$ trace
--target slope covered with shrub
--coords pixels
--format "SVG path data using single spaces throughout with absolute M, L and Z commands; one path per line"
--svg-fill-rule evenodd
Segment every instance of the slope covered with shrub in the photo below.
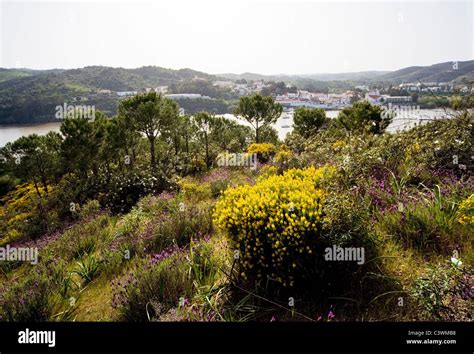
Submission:
M 105 321 L 297 321 L 409 321 L 420 320 L 471 321 L 474 301 L 473 247 L 474 185 L 472 173 L 473 115 L 466 112 L 453 119 L 433 122 L 402 133 L 390 134 L 332 121 L 307 138 L 294 133 L 284 143 L 249 144 L 252 134 L 233 125 L 226 126 L 226 134 L 217 134 L 223 122 L 206 115 L 207 129 L 199 129 L 199 122 L 180 120 L 181 125 L 168 124 L 155 143 L 156 164 L 150 165 L 149 141 L 132 130 L 120 130 L 128 121 L 119 119 L 77 123 L 64 127 L 65 137 L 44 144 L 33 137 L 3 149 L 8 162 L 0 166 L 15 186 L 3 196 L 0 208 L 0 246 L 39 247 L 39 261 L 36 265 L 19 261 L 0 262 L 0 319 L 4 321 L 86 320 Z M 247 166 L 216 167 L 216 156 L 226 152 L 256 154 L 260 163 L 255 171 Z M 327 251 L 340 248 L 363 250 L 363 258 L 348 260 L 330 258 Z M 18 151 L 31 154 L 18 165 L 13 162 Z

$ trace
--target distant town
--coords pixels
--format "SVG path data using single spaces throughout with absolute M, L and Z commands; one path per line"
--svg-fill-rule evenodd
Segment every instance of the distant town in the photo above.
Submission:
M 275 95 L 275 100 L 287 110 L 291 110 L 298 107 L 319 108 L 327 110 L 333 110 L 342 109 L 349 106 L 356 101 L 364 100 L 376 105 L 397 104 L 402 105 L 414 102 L 414 94 L 445 94 L 449 95 L 455 92 L 466 94 L 474 92 L 474 88 L 466 85 L 455 85 L 443 82 L 428 82 L 426 83 L 403 83 L 393 87 L 374 88 L 367 85 L 357 85 L 351 90 L 347 90 L 343 92 L 333 93 L 310 92 L 306 90 L 294 90 L 297 92 L 287 92 Z M 138 91 L 124 91 L 100 90 L 87 96 L 76 96 L 73 101 L 85 101 L 98 96 L 116 96 L 123 98 L 136 95 L 141 92 L 147 93 L 152 91 L 163 94 L 167 98 L 178 100 L 212 100 L 216 98 L 196 93 L 168 93 L 168 86 L 159 86 L 153 88 L 149 87 Z M 228 81 L 221 81 L 211 83 L 216 87 L 220 89 L 228 90 L 239 96 L 245 96 L 261 92 L 265 88 L 272 86 L 263 80 L 257 80 L 248 82 Z M 385 93 L 391 89 L 395 89 L 404 95 L 392 95 Z M 295 87 L 287 84 L 287 88 Z M 194 80 L 203 80 L 197 78 Z

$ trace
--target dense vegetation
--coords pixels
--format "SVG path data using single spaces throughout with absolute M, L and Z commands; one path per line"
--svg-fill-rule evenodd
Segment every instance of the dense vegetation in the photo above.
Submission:
M 411 67 L 392 72 L 364 72 L 356 73 L 266 76 L 258 74 L 246 73 L 239 75 L 232 74 L 212 75 L 189 69 L 174 70 L 153 66 L 148 66 L 135 69 L 114 68 L 101 66 L 91 66 L 79 69 L 64 70 L 60 69 L 46 70 L 12 69 L 0 69 L 0 124 L 20 124 L 58 121 L 54 119 L 55 107 L 64 103 L 92 105 L 110 117 L 116 114 L 120 98 L 116 93 L 122 91 L 143 91 L 147 88 L 155 88 L 161 86 L 168 86 L 169 93 L 196 93 L 213 99 L 182 99 L 178 101 L 180 107 L 185 109 L 187 113 L 194 114 L 202 110 L 218 114 L 231 113 L 238 102 L 239 95 L 228 88 L 214 86 L 214 82 L 227 78 L 243 84 L 249 81 L 264 80 L 268 86 L 263 87 L 261 94 L 265 96 L 274 96 L 289 92 L 295 93 L 298 89 L 313 92 L 342 92 L 353 89 L 358 85 L 368 85 L 371 89 L 391 87 L 385 93 L 393 95 L 409 95 L 407 91 L 402 91 L 391 85 L 407 82 L 449 82 L 472 86 L 474 61 L 458 62 L 458 69 L 453 71 L 453 63 L 441 63 L 426 67 Z M 423 94 L 419 104 L 423 108 L 447 107 L 450 103 L 448 97 L 433 98 L 432 94 Z M 110 94 L 102 92 L 110 89 Z M 415 102 L 417 94 L 412 94 Z
M 121 91 L 141 91 L 147 88 L 154 88 L 160 86 L 173 86 L 178 93 L 184 82 L 194 86 L 196 82 L 210 82 L 217 77 L 189 69 L 174 70 L 151 66 L 134 69 L 114 68 L 98 66 L 91 66 L 80 69 L 64 70 L 38 71 L 10 70 L 1 69 L 0 74 L 0 124 L 18 124 L 48 122 L 55 121 L 54 115 L 56 106 L 75 102 L 79 104 L 94 105 L 96 109 L 100 110 L 110 116 L 115 115 L 120 99 L 114 92 Z M 227 106 L 219 102 L 215 106 L 213 100 L 204 103 L 204 108 L 210 110 L 217 109 L 219 113 L 228 113 Z M 100 94 L 99 90 L 111 90 L 113 94 Z M 194 107 L 189 107 L 191 113 L 198 112 L 190 109 Z
M 416 320 L 471 321 L 474 310 L 474 251 L 472 237 L 474 230 L 474 200 L 473 159 L 474 114 L 460 110 L 454 119 L 439 120 L 396 134 L 385 133 L 387 122 L 378 108 L 359 102 L 332 121 L 325 118 L 324 111 L 299 109 L 294 130 L 284 142 L 277 141 L 269 126 L 280 109 L 271 98 L 256 96 L 241 99 L 235 112 L 261 130 L 252 129 L 205 112 L 189 116 L 179 116 L 177 104 L 152 92 L 121 101 L 117 115 L 109 118 L 97 111 L 94 121 L 81 116 L 65 119 L 59 133 L 23 137 L 0 150 L 0 247 L 38 247 L 39 262 L 0 261 L 0 321 L 74 320 L 79 321 L 290 321 L 411 321 Z M 325 255 L 331 247 L 364 248 L 364 262 L 328 260 Z M 255 154 L 259 162 L 256 169 L 241 163 Z M 226 165 L 219 164 L 222 154 L 232 154 Z

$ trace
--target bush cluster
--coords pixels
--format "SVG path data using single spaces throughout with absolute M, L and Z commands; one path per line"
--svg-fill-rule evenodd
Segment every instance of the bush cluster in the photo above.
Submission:
M 345 224 L 340 228 L 342 232 L 353 226 L 348 222 L 344 224 L 344 215 L 340 215 L 338 207 L 326 207 L 326 201 L 331 193 L 324 188 L 335 175 L 335 168 L 328 166 L 319 168 L 291 169 L 280 176 L 276 175 L 261 179 L 253 186 L 246 185 L 228 189 L 216 204 L 214 215 L 215 225 L 227 231 L 232 240 L 234 248 L 238 250 L 241 275 L 246 279 L 273 279 L 285 287 L 293 286 L 296 281 L 313 272 L 315 261 L 323 259 L 322 250 L 333 242 L 341 243 L 348 240 L 338 240 L 331 230 L 338 225 Z M 351 238 L 353 234 L 340 232 L 342 236 Z M 322 268 L 315 271 L 323 274 Z M 331 195 L 330 200 L 336 199 Z
M 275 145 L 274 145 L 270 143 L 254 143 L 249 146 L 247 150 L 248 155 L 249 154 L 257 154 L 258 161 L 262 163 L 266 163 L 267 162 L 274 156 L 275 152 Z

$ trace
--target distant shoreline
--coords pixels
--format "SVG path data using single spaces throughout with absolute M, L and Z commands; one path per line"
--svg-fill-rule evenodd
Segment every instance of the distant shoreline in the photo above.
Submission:
M 55 120 L 57 121 L 50 121 L 31 123 L 0 123 L 0 127 L 2 128 L 17 127 L 31 127 L 48 124 L 59 124 L 63 121 L 59 120 Z

